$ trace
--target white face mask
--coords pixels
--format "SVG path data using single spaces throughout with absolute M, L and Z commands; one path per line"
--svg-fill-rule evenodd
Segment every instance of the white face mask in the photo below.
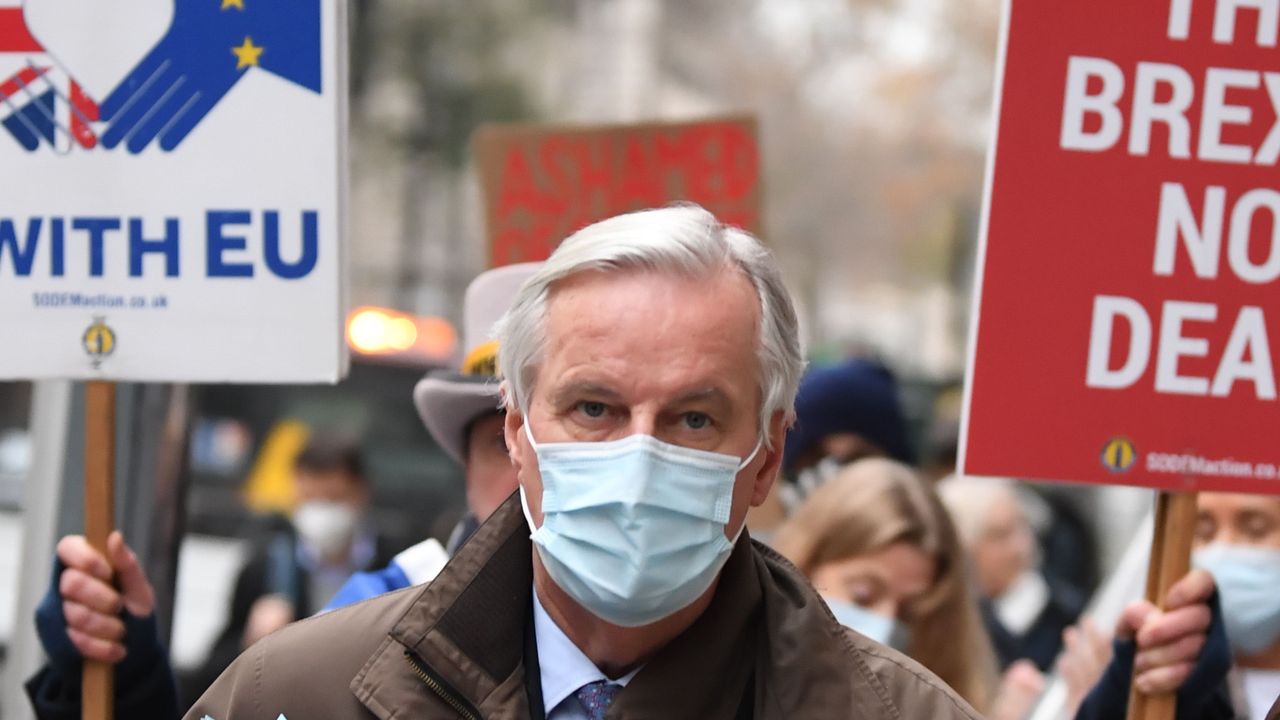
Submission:
M 1225 543 L 1212 543 L 1193 553 L 1193 566 L 1210 571 L 1217 583 L 1227 636 L 1232 647 L 1249 654 L 1262 653 L 1280 642 L 1280 549 L 1268 547 L 1237 545 Z
M 906 652 L 910 637 L 908 628 L 894 618 L 885 616 L 851 602 L 822 596 L 837 621 L 843 625 L 872 639 L 902 652 Z
M 536 455 L 543 486 L 541 527 L 534 526 L 523 487 L 520 491 L 533 542 L 551 579 L 585 609 L 616 626 L 637 627 L 655 622 L 688 606 L 707 590 L 730 555 L 741 527 L 732 541 L 725 536 L 737 473 L 755 458 L 760 442 L 746 459 L 668 444 L 648 435 L 634 435 L 611 442 L 535 443 L 527 422 L 524 427 Z
M 331 558 L 345 553 L 352 541 L 359 518 L 358 510 L 345 503 L 319 500 L 304 502 L 297 507 L 293 515 L 292 521 L 303 543 L 321 558 Z

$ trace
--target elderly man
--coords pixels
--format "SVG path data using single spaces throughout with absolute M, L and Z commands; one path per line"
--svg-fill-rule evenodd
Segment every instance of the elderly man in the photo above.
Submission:
M 193 720 L 284 716 L 288 718 L 706 718 L 974 718 L 970 708 L 921 666 L 838 625 L 812 588 L 775 554 L 741 536 L 748 507 L 762 502 L 777 476 L 783 440 L 803 364 L 792 305 L 771 255 L 754 239 L 695 207 L 676 207 L 611 218 L 569 237 L 522 289 L 500 330 L 499 365 L 507 383 L 505 434 L 520 481 L 520 494 L 502 506 L 431 584 L 366 601 L 293 626 L 266 638 L 241 656 L 186 715 Z

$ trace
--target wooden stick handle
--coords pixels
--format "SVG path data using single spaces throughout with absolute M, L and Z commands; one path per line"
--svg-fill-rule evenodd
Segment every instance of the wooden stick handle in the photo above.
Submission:
M 1147 581 L 1146 596 L 1148 601 L 1163 608 L 1169 589 L 1190 571 L 1190 556 L 1196 521 L 1196 493 L 1172 493 L 1161 491 L 1157 498 L 1154 533 Z M 1176 693 L 1148 695 L 1131 686 L 1127 718 L 1131 720 L 1173 720 L 1176 713 Z
M 116 387 L 114 383 L 103 381 L 89 381 L 85 389 L 85 535 L 88 542 L 108 559 L 107 540 L 114 527 L 114 484 Z M 114 669 L 111 664 L 87 660 L 83 667 L 82 690 L 82 720 L 112 720 L 114 712 Z

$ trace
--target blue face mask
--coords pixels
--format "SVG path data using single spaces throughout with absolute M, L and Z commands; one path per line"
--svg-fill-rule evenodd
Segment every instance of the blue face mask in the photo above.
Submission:
M 733 549 L 733 543 L 725 535 L 737 473 L 753 459 L 761 444 L 745 459 L 672 445 L 647 435 L 634 435 L 615 441 L 536 444 L 526 422 L 524 427 L 535 452 L 542 481 L 542 527 L 535 527 L 522 486 L 520 491 L 533 542 L 550 578 L 581 606 L 606 621 L 623 627 L 638 627 L 660 620 L 691 604 L 709 588 Z
M 881 644 L 886 645 L 902 652 L 906 651 L 910 632 L 898 620 L 880 614 L 853 603 L 823 596 L 837 622 Z
M 1193 560 L 1195 567 L 1207 570 L 1213 575 L 1218 587 L 1224 621 L 1228 639 L 1233 647 L 1248 654 L 1256 654 L 1271 648 L 1280 638 L 1280 549 L 1219 543 L 1213 543 L 1194 553 Z

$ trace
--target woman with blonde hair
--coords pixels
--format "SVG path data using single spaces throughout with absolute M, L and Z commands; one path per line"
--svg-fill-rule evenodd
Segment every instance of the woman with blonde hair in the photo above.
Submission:
M 932 671 L 979 711 L 991 711 L 996 687 L 996 663 L 967 579 L 964 555 L 951 520 L 932 488 L 907 466 L 881 457 L 852 462 L 812 493 L 779 530 L 772 544 L 804 573 L 827 602 L 836 618 L 856 631 L 899 649 Z

